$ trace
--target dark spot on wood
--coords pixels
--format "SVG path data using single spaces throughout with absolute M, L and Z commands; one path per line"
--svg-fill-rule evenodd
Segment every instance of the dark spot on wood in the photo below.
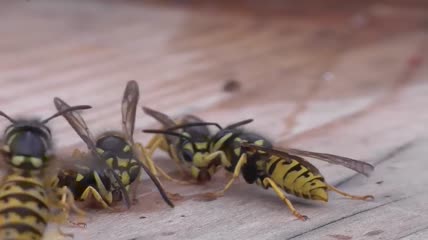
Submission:
M 379 181 L 377 182 L 375 183 L 377 184 L 381 184 L 385 181 Z
M 234 92 L 239 90 L 241 86 L 240 82 L 237 82 L 239 81 L 232 79 L 230 79 L 226 81 L 223 86 L 223 91 L 228 92 Z
M 353 237 L 339 234 L 335 234 L 333 235 L 328 235 L 329 237 L 339 240 L 351 240 L 352 238 Z
M 160 234 L 163 236 L 170 236 L 175 234 L 176 233 L 171 231 L 169 232 L 164 232 Z
M 383 230 L 374 230 L 369 232 L 368 231 L 365 235 L 364 233 L 364 236 L 373 236 L 378 235 L 384 232 Z
M 206 192 L 208 193 L 204 193 L 198 194 L 192 198 L 193 200 L 198 201 L 207 202 L 215 200 L 218 198 L 215 194 L 211 192 Z
M 391 195 L 384 195 L 385 198 L 387 198 L 391 197 Z
M 140 216 L 139 219 L 144 219 L 148 217 L 145 216 Z
M 181 215 L 180 217 L 187 217 L 185 215 Z

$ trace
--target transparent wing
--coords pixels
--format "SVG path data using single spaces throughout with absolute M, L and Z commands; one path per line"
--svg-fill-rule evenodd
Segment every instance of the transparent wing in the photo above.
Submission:
M 142 108 L 144 112 L 152 117 L 158 121 L 162 124 L 164 128 L 170 128 L 175 126 L 176 124 L 174 120 L 167 115 L 165 114 L 150 108 L 146 107 L 143 106 Z
M 171 118 L 167 115 L 165 114 L 149 108 L 147 107 L 143 107 L 143 111 L 147 114 L 155 119 L 162 124 L 165 129 L 171 128 L 176 126 L 176 122 Z M 179 138 L 172 136 L 165 135 L 165 137 L 170 144 L 177 144 L 179 140 Z
M 138 85 L 136 81 L 133 80 L 128 82 L 123 96 L 121 109 L 122 111 L 122 128 L 128 140 L 132 143 L 133 143 L 133 135 L 135 123 L 136 114 L 136 110 L 139 98 L 139 89 Z
M 75 112 L 68 112 L 63 114 L 64 117 L 70 125 L 86 144 L 90 150 L 92 152 L 96 155 L 98 155 L 96 149 L 96 147 L 94 139 L 86 123 L 82 117 L 79 113 L 74 111 Z M 55 96 L 54 101 L 55 106 L 59 112 L 70 107 L 66 102 L 61 99 Z
M 246 143 L 242 143 L 243 148 L 248 148 L 253 150 L 257 150 L 264 151 L 268 153 L 278 155 L 280 156 L 287 155 L 287 156 L 294 155 L 313 158 L 317 159 L 333 164 L 340 165 L 353 170 L 366 176 L 369 176 L 372 171 L 374 170 L 374 166 L 365 162 L 341 156 L 331 154 L 314 152 L 306 151 L 297 149 L 289 148 L 273 149 L 260 146 L 253 144 Z M 308 163 L 307 161 L 304 162 Z

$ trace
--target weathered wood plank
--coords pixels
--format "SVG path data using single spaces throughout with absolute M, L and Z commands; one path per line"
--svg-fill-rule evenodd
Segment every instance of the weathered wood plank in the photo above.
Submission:
M 278 144 L 360 158 L 377 165 L 375 173 L 368 179 L 340 167 L 316 162 L 328 181 L 349 192 L 360 194 L 375 194 L 376 200 L 372 202 L 349 201 L 332 194 L 329 204 L 320 204 L 292 198 L 297 208 L 311 218 L 305 223 L 296 220 L 272 192 L 239 182 L 223 198 L 209 202 L 195 201 L 194 194 L 221 188 L 226 179 L 221 172 L 210 184 L 198 186 L 180 186 L 165 182 L 167 188 L 184 196 L 175 209 L 168 209 L 149 182 L 143 183 L 139 192 L 139 202 L 129 211 L 113 213 L 103 210 L 90 210 L 87 230 L 72 229 L 78 239 L 328 239 L 426 239 L 428 222 L 424 216 L 428 209 L 424 204 L 428 199 L 425 188 L 424 162 L 428 116 L 426 109 L 428 90 L 427 40 L 428 4 L 424 1 L 347 1 L 331 0 L 320 3 L 305 1 L 293 3 L 272 0 L 262 5 L 256 1 L 143 1 L 45 1 L 16 1 L 3 3 L 0 12 L 3 20 L 0 24 L 0 101 L 2 110 L 12 115 L 47 115 L 53 111 L 52 97 L 59 96 L 74 104 L 92 104 L 95 108 L 84 115 L 94 132 L 120 128 L 120 100 L 125 82 L 131 79 L 137 80 L 141 88 L 141 103 L 173 115 L 192 112 L 208 120 L 225 124 L 247 118 L 256 119 L 248 128 L 264 133 Z M 77 145 L 81 147 L 80 141 L 63 120 L 52 122 L 58 149 L 63 152 Z M 154 126 L 154 121 L 139 111 L 136 130 Z M 241 87 L 229 93 L 222 90 L 228 80 L 236 80 Z M 165 155 L 158 154 L 157 159 L 165 168 L 174 170 Z M 150 137 L 137 132 L 136 139 L 145 142 Z

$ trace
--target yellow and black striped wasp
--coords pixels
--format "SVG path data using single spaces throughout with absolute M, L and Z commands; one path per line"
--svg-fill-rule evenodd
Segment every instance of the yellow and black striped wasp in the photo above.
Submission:
M 165 129 L 172 129 L 165 134 L 164 130 L 159 132 L 156 130 L 151 131 L 149 130 L 143 132 L 152 133 L 161 133 L 152 138 L 146 146 L 146 151 L 148 156 L 153 156 L 154 151 L 157 149 L 161 149 L 168 153 L 182 172 L 189 170 L 189 172 L 195 180 L 202 182 L 210 179 L 210 174 L 204 171 L 200 172 L 200 168 L 195 167 L 198 163 L 200 156 L 209 154 L 208 142 L 211 136 L 210 132 L 207 125 L 192 126 L 180 128 L 175 128 L 182 124 L 186 125 L 187 124 L 204 122 L 203 120 L 193 115 L 185 115 L 175 120 L 165 114 L 149 108 L 147 107 L 143 107 L 144 112 L 155 119 L 162 124 Z M 157 170 L 166 178 L 174 182 L 183 183 L 189 183 L 184 181 L 178 180 L 171 177 L 160 168 L 153 168 L 153 173 Z M 185 168 L 181 166 L 185 164 Z
M 205 194 L 211 198 L 222 196 L 231 187 L 233 183 L 241 174 L 248 184 L 256 183 L 266 189 L 271 188 L 299 220 L 304 220 L 308 218 L 299 213 L 282 191 L 303 198 L 328 202 L 328 191 L 334 191 L 348 198 L 362 200 L 374 199 L 372 195 L 362 196 L 355 196 L 341 191 L 331 185 L 327 184 L 317 168 L 302 157 L 307 157 L 319 159 L 330 163 L 344 166 L 367 176 L 375 168 L 371 165 L 364 162 L 340 156 L 329 154 L 312 152 L 288 148 L 281 150 L 277 149 L 263 136 L 245 130 L 239 127 L 249 123 L 253 120 L 249 119 L 228 126 L 224 129 L 215 123 L 204 122 L 179 125 L 162 130 L 147 130 L 143 132 L 163 134 L 183 138 L 185 134 L 172 134 L 176 129 L 194 127 L 206 125 L 213 125 L 219 128 L 218 132 L 211 137 L 207 143 L 209 151 L 195 158 L 195 153 L 191 147 L 183 147 L 182 151 L 193 157 L 192 162 L 192 168 L 198 168 L 198 173 L 203 172 L 213 175 L 217 167 L 221 166 L 234 175 L 221 191 Z
M 68 214 L 70 207 L 75 211 L 81 214 L 85 214 L 74 205 L 73 195 L 66 187 L 60 188 L 55 188 L 51 186 L 52 177 L 49 171 L 55 163 L 55 158 L 52 153 L 52 139 L 51 132 L 46 124 L 51 120 L 61 115 L 74 111 L 86 109 L 91 107 L 86 105 L 63 108 L 51 117 L 44 120 L 27 119 L 15 120 L 4 113 L 0 111 L 0 115 L 7 119 L 12 123 L 5 129 L 3 144 L 0 152 L 7 165 L 7 172 L 0 184 L 0 239 L 5 240 L 35 240 L 42 239 L 48 222 L 51 221 L 60 223 L 64 223 L 68 218 Z M 58 215 L 57 210 L 61 210 Z M 63 235 L 68 235 L 63 233 L 59 231 Z
M 97 138 L 93 137 L 83 118 L 77 112 L 70 112 L 63 115 L 76 132 L 86 144 L 90 152 L 88 156 L 77 151 L 73 155 L 86 160 L 78 162 L 74 169 L 62 170 L 58 176 L 58 186 L 68 186 L 78 200 L 84 200 L 91 196 L 105 208 L 109 208 L 113 203 L 124 199 L 128 208 L 130 207 L 129 190 L 131 184 L 138 179 L 142 167 L 156 186 L 165 202 L 172 207 L 174 206 L 158 180 L 146 166 L 139 151 L 141 147 L 133 141 L 133 137 L 136 109 L 139 97 L 139 90 L 136 81 L 129 81 L 124 92 L 122 103 L 122 132 L 107 132 L 102 134 Z M 55 98 L 55 105 L 59 110 L 66 109 L 69 105 L 59 98 Z

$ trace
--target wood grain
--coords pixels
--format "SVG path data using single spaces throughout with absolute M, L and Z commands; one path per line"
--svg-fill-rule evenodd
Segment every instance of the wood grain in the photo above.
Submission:
M 227 181 L 222 172 L 208 185 L 182 186 L 164 182 L 169 191 L 181 193 L 185 197 L 176 202 L 176 208 L 170 209 L 162 202 L 151 183 L 144 181 L 139 190 L 139 200 L 130 211 L 115 213 L 103 210 L 90 210 L 87 229 L 66 229 L 75 233 L 75 239 L 311 239 L 427 239 L 428 214 L 425 167 L 427 150 L 428 94 L 428 4 L 423 0 L 327 1 L 266 1 L 264 5 L 255 1 L 74 1 L 31 0 L 2 2 L 0 29 L 0 101 L 2 110 L 13 116 L 47 116 L 54 111 L 52 97 L 59 96 L 73 104 L 92 104 L 94 109 L 83 114 L 94 132 L 120 128 L 120 100 L 126 81 L 136 79 L 141 87 L 141 104 L 172 114 L 194 113 L 205 119 L 225 124 L 248 118 L 257 120 L 248 128 L 265 134 L 278 144 L 343 155 L 364 160 L 377 165 L 374 174 L 369 178 L 357 175 L 350 170 L 320 162 L 315 162 L 329 182 L 353 194 L 375 194 L 376 200 L 371 202 L 349 201 L 333 194 L 328 205 L 291 198 L 299 210 L 311 218 L 306 222 L 296 221 L 273 193 L 239 181 L 223 198 L 209 202 L 196 201 L 192 195 L 220 188 Z M 82 145 L 65 121 L 59 119 L 51 123 L 59 152 Z M 143 128 L 158 126 L 139 110 L 136 139 L 145 143 L 150 137 L 139 132 Z M 175 170 L 164 154 L 158 154 L 156 160 L 168 169 Z M 224 85 L 231 80 L 237 81 L 240 87 L 233 91 L 223 91 Z

